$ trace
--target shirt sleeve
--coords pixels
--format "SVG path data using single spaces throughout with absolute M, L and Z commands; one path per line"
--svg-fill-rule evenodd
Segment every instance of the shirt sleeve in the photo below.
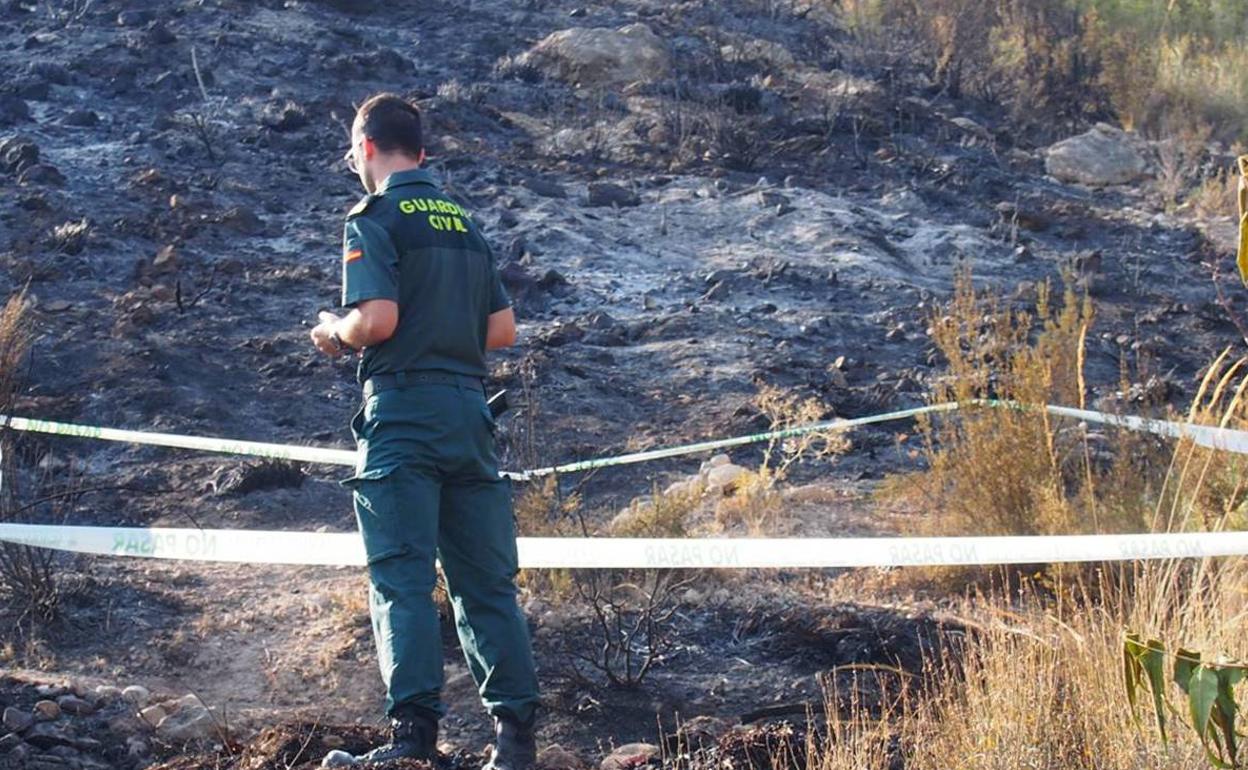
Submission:
M 343 307 L 350 307 L 366 300 L 377 299 L 399 300 L 399 261 L 397 252 L 389 235 L 380 225 L 364 217 L 356 217 L 347 221 L 344 230 L 342 266 L 343 270 L 342 303 Z
M 490 291 L 489 310 L 491 314 L 505 309 L 512 306 L 511 300 L 503 285 L 494 254 L 487 241 L 486 247 L 489 257 L 489 269 Z

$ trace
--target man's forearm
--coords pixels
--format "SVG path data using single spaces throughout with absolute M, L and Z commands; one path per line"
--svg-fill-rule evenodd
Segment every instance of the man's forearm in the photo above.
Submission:
M 384 342 L 387 336 L 382 336 L 379 332 L 366 316 L 357 309 L 352 309 L 347 315 L 339 320 L 335 326 L 335 330 L 344 344 L 357 350 Z

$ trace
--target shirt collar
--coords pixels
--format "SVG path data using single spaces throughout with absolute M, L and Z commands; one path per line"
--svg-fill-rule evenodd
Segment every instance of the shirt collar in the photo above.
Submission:
M 382 194 L 395 187 L 414 184 L 424 184 L 437 186 L 432 174 L 427 170 L 422 168 L 415 168 L 392 173 L 383 182 L 378 192 Z

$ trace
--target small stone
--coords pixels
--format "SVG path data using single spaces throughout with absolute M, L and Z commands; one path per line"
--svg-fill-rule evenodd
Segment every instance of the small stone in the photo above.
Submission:
M 146 39 L 149 44 L 158 46 L 171 44 L 177 41 L 178 37 L 164 25 L 157 22 L 146 32 Z
M 0 126 L 10 125 L 25 121 L 30 119 L 30 108 L 24 100 L 10 94 L 0 94 Z
M 99 124 L 100 120 L 98 114 L 92 110 L 88 109 L 78 109 L 68 113 L 61 121 L 64 125 L 78 127 L 93 127 Z
M 298 130 L 308 124 L 308 118 L 304 109 L 296 103 L 289 100 L 283 103 L 270 103 L 265 105 L 259 122 L 277 132 L 286 132 Z
M 24 736 L 24 740 L 36 748 L 45 751 L 55 746 L 75 746 L 75 739 L 69 733 L 64 723 L 58 724 L 45 722 L 34 725 Z
M 143 708 L 139 713 L 140 717 L 146 722 L 155 728 L 158 724 L 169 715 L 166 710 L 160 703 Z
M 27 70 L 29 75 L 43 81 L 58 85 L 68 85 L 71 81 L 71 75 L 67 67 L 59 62 L 48 60 L 38 60 L 28 63 Z
M 211 710 L 191 693 L 179 699 L 163 704 L 171 713 L 159 722 L 156 731 L 166 739 L 181 742 L 217 737 L 219 733 L 217 722 Z
M 242 207 L 232 207 L 221 215 L 220 222 L 243 235 L 260 235 L 264 230 L 264 224 L 260 217 L 250 208 Z
M 23 744 L 21 737 L 15 733 L 8 733 L 0 737 L 0 756 L 10 754 L 15 749 Z
M 192 693 L 188 693 L 180 698 L 170 701 L 166 701 L 164 705 L 169 709 L 171 713 L 179 713 L 188 710 L 203 710 L 207 708 L 201 699 Z
M 164 183 L 164 176 L 157 168 L 147 168 L 137 173 L 129 179 L 132 186 L 146 187 L 144 186 L 156 186 Z
M 159 274 L 175 271 L 178 264 L 175 247 L 171 245 L 167 245 L 159 249 L 152 262 L 152 273 Z M 123 695 L 131 689 L 127 687 Z
M 626 744 L 616 749 L 600 763 L 600 770 L 629 770 L 644 764 L 648 764 L 650 760 L 658 758 L 660 754 L 659 748 L 655 745 L 643 743 Z
M 62 186 L 66 181 L 63 175 L 53 166 L 41 163 L 32 166 L 23 171 L 18 178 L 18 184 L 22 186 L 37 185 Z
M 538 280 L 537 285 L 540 289 L 549 290 L 561 286 L 565 286 L 569 285 L 569 281 L 560 273 L 554 269 L 550 269 Z
M 581 757 L 557 744 L 552 744 L 543 749 L 537 756 L 537 767 L 543 770 L 584 770 L 588 765 Z
M 188 710 L 167 716 L 157 727 L 157 732 L 167 740 L 183 742 L 213 738 L 218 736 L 218 729 L 214 717 L 207 709 L 199 711 Z
M 121 693 L 123 698 L 140 709 L 150 703 L 151 697 L 151 693 L 147 688 L 137 685 L 132 685 L 124 688 Z
M 537 284 L 537 279 L 522 266 L 514 262 L 509 262 L 499 270 L 499 277 L 509 292 L 522 291 Z
M 577 323 L 558 323 L 552 328 L 542 334 L 538 339 L 545 347 L 561 347 L 570 343 L 579 341 L 584 338 L 585 332 Z
M 31 139 L 20 136 L 14 136 L 0 141 L 0 165 L 6 172 L 18 174 L 39 162 L 40 154 L 39 148 Z
M 703 481 L 700 476 L 695 476 L 690 478 L 674 482 L 667 487 L 662 494 L 666 497 L 681 497 L 696 494 Z
M 46 721 L 58 719 L 61 715 L 61 709 L 56 701 L 48 700 L 41 700 L 36 703 L 34 707 L 37 719 Z
M 20 733 L 30 728 L 34 723 L 34 718 L 31 714 L 13 707 L 8 707 L 3 711 L 2 721 L 3 727 L 14 733 Z
M 709 490 L 718 490 L 721 494 L 731 492 L 748 472 L 746 468 L 733 464 L 714 466 L 706 473 L 706 483 Z
M 700 473 L 704 474 L 708 472 L 713 468 L 731 464 L 731 460 L 729 455 L 720 453 L 701 464 Z
M 720 739 L 732 729 L 732 725 L 727 720 L 710 716 L 699 716 L 681 723 L 675 737 L 679 737 L 679 745 L 683 746 L 686 750 L 695 751 L 717 745 Z
M 167 302 L 174 301 L 177 296 L 176 289 L 166 284 L 156 284 L 151 287 L 151 295 L 153 299 L 160 301 Z
M 590 182 L 587 188 L 589 206 L 610 206 L 629 207 L 638 206 L 641 202 L 640 197 L 634 192 L 622 186 L 608 182 Z
M 51 92 L 50 84 L 43 80 L 27 77 L 15 81 L 13 88 L 13 93 L 22 99 L 32 101 L 45 101 L 49 99 Z
M 322 760 L 321 767 L 325 768 L 344 767 L 356 765 L 357 763 L 353 755 L 341 750 L 334 750 L 327 753 Z
M 56 701 L 62 712 L 76 716 L 84 716 L 92 713 L 96 710 L 91 703 L 82 698 L 75 695 L 66 695 L 57 699 Z
M 121 699 L 122 695 L 122 690 L 116 686 L 110 685 L 98 685 L 94 691 L 97 697 L 105 701 Z
M 542 197 L 559 198 L 566 198 L 567 194 L 563 186 L 552 180 L 545 179 L 540 177 L 527 177 L 522 181 L 522 185 L 531 191 Z
M 968 134 L 981 139 L 990 141 L 993 137 L 989 131 L 977 122 L 967 117 L 956 117 L 949 121 Z

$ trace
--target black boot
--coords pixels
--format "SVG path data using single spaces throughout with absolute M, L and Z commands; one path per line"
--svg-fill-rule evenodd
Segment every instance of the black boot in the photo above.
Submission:
M 332 751 L 322 761 L 322 767 L 337 767 L 369 762 L 378 762 L 403 758 L 422 760 L 434 760 L 437 754 L 438 722 L 423 713 L 401 707 L 392 715 L 392 734 L 391 741 L 362 755 L 354 756 L 342 751 Z
M 536 764 L 535 718 L 531 717 L 525 724 L 506 718 L 495 717 L 495 744 L 489 760 L 482 770 L 533 770 Z

